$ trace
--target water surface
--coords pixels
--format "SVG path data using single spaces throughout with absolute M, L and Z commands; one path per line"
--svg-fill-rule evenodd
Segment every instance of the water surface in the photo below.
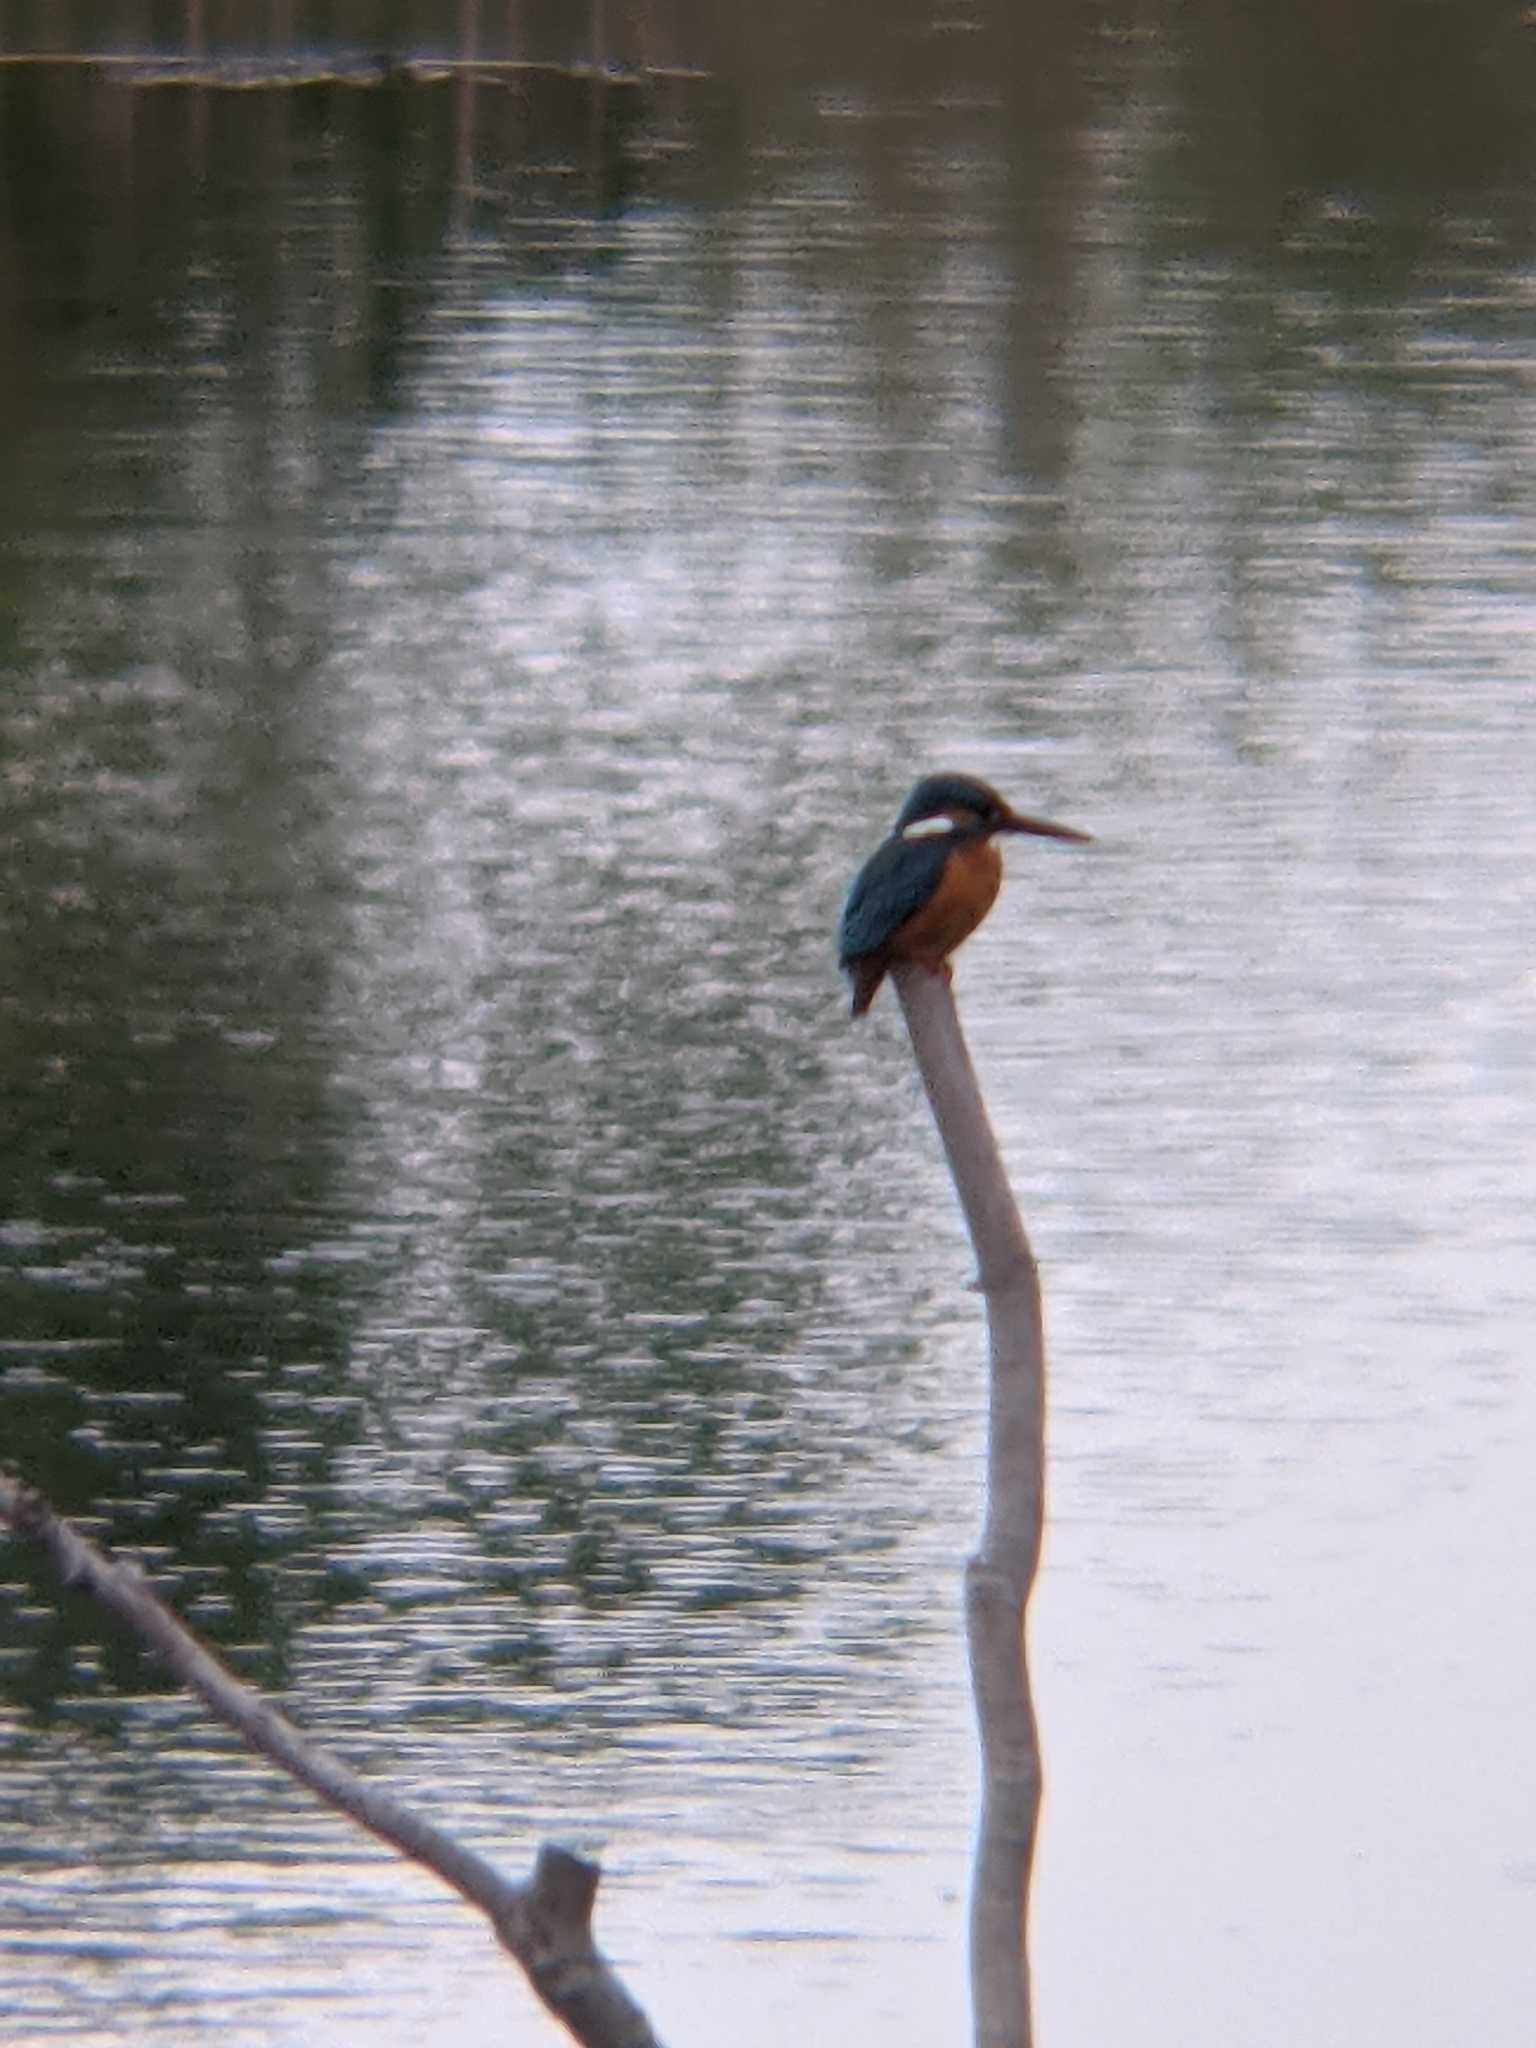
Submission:
M 1479 162 L 1299 166 L 1233 121 L 1199 45 L 1085 30 L 1017 71 L 953 31 L 854 89 L 847 73 L 659 101 L 619 141 L 477 111 L 470 201 L 451 95 L 117 95 L 99 81 L 5 86 L 70 179 L 8 188 L 23 289 L 8 306 L 0 1187 L 0 1441 L 68 1510 L 144 1561 L 234 1661 L 348 1757 L 518 1868 L 549 1833 L 603 1856 L 602 1933 L 670 2039 L 951 2042 L 960 2036 L 972 1766 L 957 1577 L 975 1528 L 981 1343 L 966 1257 L 892 1005 L 850 1030 L 827 939 L 844 882 L 920 768 L 955 762 L 1100 835 L 1092 854 L 1028 843 L 957 984 L 1046 1275 L 1053 1345 L 1052 1528 L 1032 1633 L 1049 1777 L 1035 1932 L 1042 2040 L 1524 2048 L 1531 2000 L 1530 1602 L 1531 1044 L 1531 271 L 1508 184 Z M 471 1918 L 245 1759 L 125 1647 L 12 1569 L 5 1596 L 0 1989 L 17 2041 L 317 2044 L 546 2039 L 548 2029 Z

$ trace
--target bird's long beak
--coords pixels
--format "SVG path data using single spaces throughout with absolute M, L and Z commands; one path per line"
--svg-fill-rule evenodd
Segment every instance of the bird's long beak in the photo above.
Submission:
M 1051 821 L 1019 813 L 1010 809 L 998 829 L 1007 832 L 1043 836 L 1074 843 L 1093 843 L 1091 834 Z

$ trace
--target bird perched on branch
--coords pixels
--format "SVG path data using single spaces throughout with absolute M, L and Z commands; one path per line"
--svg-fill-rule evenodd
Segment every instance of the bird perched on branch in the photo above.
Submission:
M 889 837 L 879 846 L 855 878 L 844 905 L 838 935 L 839 964 L 852 980 L 851 1016 L 865 1014 L 889 968 L 911 961 L 948 976 L 948 956 L 978 927 L 995 901 L 1002 880 L 1002 861 L 993 839 L 1001 833 L 1027 834 L 1087 844 L 1092 835 L 1016 811 L 987 783 L 961 774 L 937 774 L 923 778 L 906 798 Z

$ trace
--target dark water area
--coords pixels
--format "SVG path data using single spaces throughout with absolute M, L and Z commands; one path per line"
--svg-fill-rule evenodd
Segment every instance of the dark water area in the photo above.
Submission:
M 775 16 L 630 13 L 602 34 L 631 72 L 591 71 L 593 24 L 486 8 L 475 47 L 565 69 L 345 68 L 365 42 L 345 8 L 275 10 L 261 50 L 305 54 L 308 82 L 229 69 L 230 11 L 207 5 L 201 77 L 101 64 L 0 64 L 0 1456 L 146 1569 L 213 1643 L 327 1741 L 517 1869 L 547 1833 L 603 1855 L 602 1931 L 670 2039 L 950 2042 L 964 2030 L 963 1894 L 974 1789 L 957 1583 L 975 1525 L 981 1346 L 964 1248 L 892 1006 L 851 1030 L 829 945 L 842 887 L 921 769 L 953 762 L 1098 835 L 1093 853 L 1027 845 L 956 983 L 1045 1271 L 1053 1335 L 1052 1532 L 1033 1630 L 1050 1792 L 1035 1925 L 1043 2039 L 1524 2047 L 1531 2004 L 1529 1698 L 1532 1043 L 1533 51 L 1519 9 L 1418 7 Z M 546 2027 L 472 1923 L 211 1733 L 143 1658 L 0 1554 L 0 1995 L 9 2039 L 317 2044 L 546 2039 Z M 175 54 L 182 11 L 17 8 L 0 17 L 0 49 Z M 459 19 L 399 9 L 398 50 L 451 58 Z

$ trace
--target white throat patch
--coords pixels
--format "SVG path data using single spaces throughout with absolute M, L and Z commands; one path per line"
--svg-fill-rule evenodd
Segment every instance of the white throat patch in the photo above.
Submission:
M 901 835 L 906 841 L 955 833 L 958 829 L 957 821 L 951 817 L 942 815 L 920 819 L 905 827 Z

